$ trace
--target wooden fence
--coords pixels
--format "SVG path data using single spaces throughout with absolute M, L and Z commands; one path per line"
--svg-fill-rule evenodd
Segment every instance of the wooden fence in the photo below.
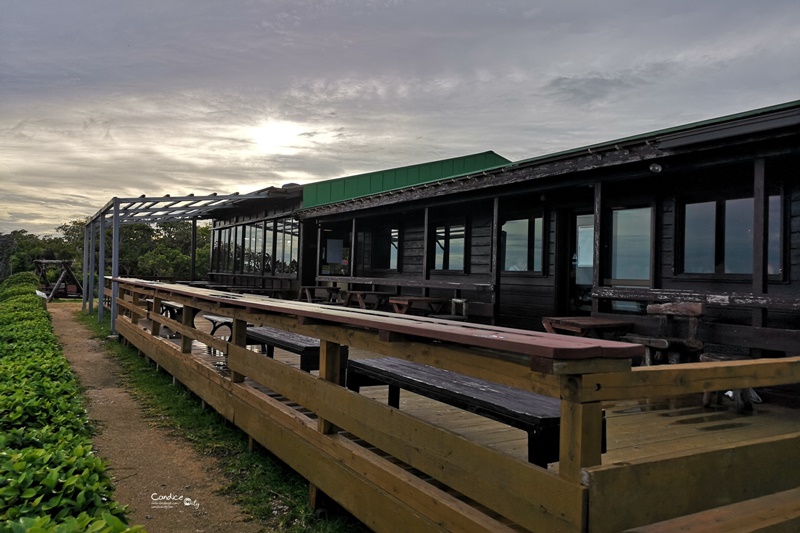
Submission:
M 563 336 L 477 325 L 450 325 L 430 319 L 225 293 L 119 277 L 117 332 L 224 416 L 310 481 L 313 499 L 321 490 L 375 531 L 475 531 L 594 532 L 617 531 L 752 498 L 798 486 L 800 433 L 753 439 L 744 444 L 696 453 L 683 451 L 652 458 L 603 465 L 600 451 L 603 402 L 800 382 L 800 358 L 708 364 L 631 368 L 630 358 L 639 346 L 586 340 L 565 341 Z M 477 443 L 447 429 L 339 386 L 339 345 L 410 360 L 562 399 L 561 449 L 558 471 L 544 469 Z M 247 324 L 277 328 L 321 339 L 320 376 L 312 375 L 244 347 Z M 233 318 L 233 335 L 227 340 L 211 336 L 193 326 L 198 311 Z M 226 354 L 230 377 L 190 353 L 196 340 Z M 146 298 L 156 310 L 163 299 L 184 305 L 181 323 L 146 308 Z M 163 326 L 181 334 L 180 345 L 158 335 Z M 563 346 L 581 346 L 580 358 L 574 360 Z M 149 319 L 153 327 L 145 328 L 139 319 Z

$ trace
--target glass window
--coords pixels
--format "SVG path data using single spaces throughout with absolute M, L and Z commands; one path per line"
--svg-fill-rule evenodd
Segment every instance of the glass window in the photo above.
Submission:
M 263 239 L 264 235 L 263 223 L 258 223 L 245 226 L 244 255 L 244 272 L 249 273 L 261 273 Z
M 543 268 L 543 217 L 538 217 L 509 220 L 502 225 L 501 242 L 501 268 L 505 271 L 529 271 L 541 273 Z
M 767 270 L 769 275 L 779 275 L 783 273 L 782 242 L 783 212 L 781 198 L 779 195 L 769 196 L 768 211 L 768 266 Z
M 612 211 L 611 276 L 613 280 L 642 281 L 649 281 L 651 272 L 651 220 L 652 212 L 651 208 L 620 209 Z
M 278 220 L 276 226 L 276 255 L 274 265 L 274 273 L 293 274 L 297 272 L 298 249 L 299 243 L 299 225 L 297 221 L 288 218 Z
M 684 210 L 683 272 L 695 274 L 727 274 L 750 275 L 753 271 L 754 201 L 753 197 L 741 198 L 686 204 Z M 780 194 L 768 197 L 768 273 L 774 276 L 782 273 L 782 208 Z
M 684 268 L 684 272 L 701 273 L 713 273 L 715 269 L 715 240 L 716 202 L 704 202 L 703 203 L 687 204 L 685 210 Z
M 465 246 L 466 228 L 464 224 L 438 225 L 435 229 L 435 246 L 434 269 L 442 271 L 464 271 L 465 267 Z
M 372 267 L 376 269 L 391 270 L 398 270 L 399 247 L 400 241 L 400 231 L 398 227 L 383 227 L 374 231 L 373 236 L 373 240 Z
M 752 198 L 729 200 L 724 202 L 725 214 L 724 243 L 724 273 L 729 274 L 751 274 L 753 263 L 753 236 L 754 202 Z

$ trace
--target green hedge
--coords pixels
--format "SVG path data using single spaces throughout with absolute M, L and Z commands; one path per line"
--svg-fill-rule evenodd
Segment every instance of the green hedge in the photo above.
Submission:
M 21 273 L 10 277 L 0 284 L 0 373 L 3 377 L 0 387 L 0 532 L 42 532 L 46 533 L 142 531 L 141 527 L 128 528 L 125 508 L 113 500 L 113 487 L 104 462 L 92 453 L 91 429 L 77 384 L 52 328 L 49 315 L 35 292 L 39 282 L 32 273 Z

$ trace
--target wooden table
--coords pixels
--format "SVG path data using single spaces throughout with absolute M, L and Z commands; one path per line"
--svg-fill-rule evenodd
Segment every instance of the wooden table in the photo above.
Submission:
M 327 296 L 322 300 L 329 303 L 334 301 L 338 296 L 340 291 L 340 287 L 334 286 L 321 286 L 313 285 L 311 286 L 300 286 L 298 293 L 298 300 L 301 301 L 305 300 L 312 304 L 316 301 L 320 301 L 316 297 L 316 291 L 326 291 Z
M 572 317 L 542 317 L 542 323 L 545 329 L 549 333 L 560 333 L 565 332 L 575 334 L 582 337 L 589 337 L 602 338 L 606 333 L 611 339 L 616 339 L 623 335 L 632 328 L 633 323 L 620 320 L 589 316 L 574 316 Z
M 440 314 L 446 304 L 450 302 L 451 300 L 447 298 L 440 298 L 416 296 L 397 296 L 395 297 L 390 297 L 388 301 L 393 307 L 394 312 L 400 314 L 406 314 L 415 303 L 420 303 L 426 305 L 431 314 Z
M 374 309 L 378 308 L 389 298 L 396 296 L 396 292 L 368 291 L 346 291 L 343 303 L 344 307 L 349 307 L 353 302 L 353 298 L 357 302 L 360 308 L 365 309 L 369 308 Z M 376 297 L 376 301 L 372 307 L 368 307 L 367 299 L 370 295 Z

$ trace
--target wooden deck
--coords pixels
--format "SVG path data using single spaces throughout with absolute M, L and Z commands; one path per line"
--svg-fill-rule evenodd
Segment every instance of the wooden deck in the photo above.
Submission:
M 732 400 L 726 399 L 721 406 L 703 408 L 701 394 L 648 401 L 607 402 L 603 404 L 608 422 L 608 450 L 602 457 L 603 465 L 623 461 L 640 460 L 699 450 L 712 450 L 754 439 L 800 432 L 800 410 L 783 407 L 779 405 L 758 404 L 755 416 L 737 414 Z M 476 443 L 496 450 L 522 461 L 527 460 L 527 436 L 525 432 L 486 418 L 407 391 L 402 391 L 400 409 L 414 416 L 458 434 Z M 207 345 L 194 341 L 192 345 L 192 356 L 228 379 L 230 372 L 222 355 L 208 355 Z M 361 394 L 382 403 L 388 402 L 388 386 L 383 386 L 363 387 Z M 275 349 L 275 360 L 299 370 L 299 356 L 280 349 Z M 355 359 L 381 357 L 381 354 L 357 349 L 351 351 L 350 357 Z M 255 381 L 246 379 L 244 384 L 273 397 L 280 397 Z M 210 331 L 207 322 L 197 318 L 196 323 L 202 331 Z M 295 405 L 313 420 L 315 415 Z M 558 463 L 553 463 L 548 469 L 558 472 Z M 141 325 L 149 329 L 149 321 L 141 320 Z M 251 346 L 252 351 L 259 353 L 259 346 Z M 178 346 L 179 340 L 171 339 Z
M 394 335 L 416 327 L 403 322 L 390 334 L 369 331 L 373 311 L 352 310 L 343 324 L 335 324 L 324 305 L 292 303 L 256 310 L 257 299 L 242 307 L 204 298 L 202 291 L 186 298 L 181 292 L 134 281 L 124 287 L 132 292 L 118 299 L 122 313 L 116 321 L 120 334 L 236 425 L 308 479 L 314 491 L 326 492 L 375 531 L 619 531 L 795 488 L 800 460 L 800 411 L 762 403 L 754 415 L 737 415 L 730 401 L 720 408 L 702 408 L 703 387 L 734 388 L 746 381 L 768 384 L 800 382 L 800 360 L 710 365 L 682 365 L 678 368 L 626 369 L 616 360 L 553 361 L 550 373 L 527 369 L 515 359 L 500 358 L 493 352 L 465 350 L 450 342 L 439 344 Z M 364 387 L 359 395 L 338 385 L 335 356 L 339 344 L 349 344 L 351 359 L 389 355 L 411 358 L 546 394 L 562 396 L 562 463 L 551 463 L 546 470 L 527 463 L 527 435 L 521 430 L 403 391 L 399 411 L 387 406 L 387 387 Z M 297 355 L 276 348 L 274 360 L 263 356 L 256 347 L 244 349 L 241 327 L 251 321 L 323 338 L 320 372 L 302 373 Z M 144 311 L 137 301 L 147 295 L 179 300 L 188 308 L 235 317 L 240 329 L 228 340 L 210 336 L 208 320 L 178 321 Z M 606 409 L 608 452 L 599 457 L 599 419 L 600 408 Z M 477 327 L 465 336 L 506 335 L 506 330 Z M 566 345 L 545 336 L 545 350 L 564 350 Z M 603 343 L 600 353 L 616 346 L 606 341 L 588 341 L 581 349 L 591 350 L 592 342 Z M 539 348 L 522 346 L 533 367 Z M 504 341 L 506 347 L 528 342 L 521 336 Z M 182 338 L 170 339 L 166 327 L 182 332 Z M 379 312 L 377 324 L 390 324 Z M 209 346 L 228 357 L 210 354 Z M 693 391 L 676 398 L 678 390 Z M 565 370 L 583 374 L 558 374 Z

